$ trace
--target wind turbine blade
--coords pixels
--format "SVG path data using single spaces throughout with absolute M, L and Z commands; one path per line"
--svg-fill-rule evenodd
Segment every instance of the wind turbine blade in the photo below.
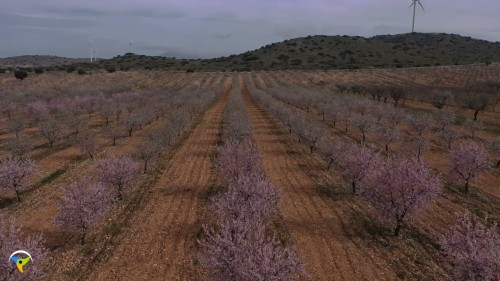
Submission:
M 410 4 L 408 8 L 410 8 L 415 5 L 415 2 L 412 2 L 412 4 Z
M 421 0 L 417 0 L 418 3 L 424 12 L 425 12 L 425 10 L 423 6 L 420 1 Z

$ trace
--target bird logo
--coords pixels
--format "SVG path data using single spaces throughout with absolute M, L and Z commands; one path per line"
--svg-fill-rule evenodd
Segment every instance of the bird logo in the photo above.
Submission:
M 11 255 L 8 260 L 14 262 L 21 273 L 23 273 L 23 267 L 28 263 L 33 260 L 30 254 L 26 251 L 22 250 L 18 250 L 11 254 Z M 21 257 L 23 256 L 26 256 L 22 258 Z M 22 256 L 20 256 L 21 253 Z

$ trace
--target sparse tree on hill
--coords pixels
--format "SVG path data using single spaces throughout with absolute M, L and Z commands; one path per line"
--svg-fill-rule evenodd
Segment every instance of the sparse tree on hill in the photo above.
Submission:
M 14 72 L 15 78 L 21 80 L 23 80 L 28 77 L 28 75 L 27 71 L 23 70 L 18 70 Z
M 15 192 L 16 196 L 17 202 L 21 202 L 20 194 L 25 191 L 28 187 L 28 181 L 35 172 L 36 170 L 36 166 L 32 160 L 24 160 L 16 159 L 9 157 L 11 158 L 5 158 L 0 160 L 0 186 L 1 186 Z
M 485 150 L 483 145 L 471 140 L 466 140 L 460 142 L 455 148 L 451 150 L 450 155 L 450 159 L 452 166 L 450 172 L 452 176 L 456 176 L 465 181 L 465 192 L 469 192 L 469 186 L 470 182 L 478 177 L 480 173 L 489 169 L 489 164 L 486 157 Z
M 451 227 L 449 231 L 442 236 L 441 241 L 442 247 L 448 256 L 452 259 L 453 266 L 453 272 L 455 280 L 500 280 L 500 236 L 498 232 L 496 223 L 488 227 L 472 214 L 467 212 L 459 219 L 458 224 Z
M 65 230 L 72 230 L 79 234 L 81 246 L 84 244 L 87 232 L 90 227 L 101 220 L 106 214 L 109 208 L 109 204 L 110 200 L 104 192 L 104 188 L 102 185 L 93 183 L 85 178 L 71 184 L 66 191 L 59 206 L 59 211 L 55 221 L 56 225 Z
M 423 161 L 415 159 L 408 159 L 397 157 L 377 162 L 362 182 L 362 195 L 374 206 L 376 211 L 385 219 L 395 220 L 394 236 L 398 236 L 405 220 L 421 211 L 425 209 L 438 194 L 441 188 L 441 182 L 438 176 L 432 175 L 431 170 Z

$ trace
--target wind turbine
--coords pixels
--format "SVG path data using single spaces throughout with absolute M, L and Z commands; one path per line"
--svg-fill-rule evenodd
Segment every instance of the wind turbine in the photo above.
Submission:
M 416 10 L 417 2 L 425 13 L 425 10 L 423 6 L 420 1 L 421 0 L 411 0 L 412 2 L 412 4 L 408 7 L 412 7 L 413 5 L 413 16 L 412 29 L 412 33 L 414 33 L 415 18 L 416 12 Z
M 89 44 L 90 52 L 90 61 L 92 64 L 93 60 L 93 42 L 91 39 Z
M 132 53 L 133 49 L 133 43 L 131 40 L 129 43 L 129 53 Z

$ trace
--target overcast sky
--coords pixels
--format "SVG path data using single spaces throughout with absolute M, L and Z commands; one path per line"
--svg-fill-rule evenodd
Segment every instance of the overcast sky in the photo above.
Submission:
M 0 0 L 0 57 L 29 54 L 50 55 L 73 57 L 89 57 L 89 40 L 94 42 L 98 57 L 109 58 L 127 52 L 132 40 L 134 53 L 153 55 L 167 54 L 171 56 L 208 58 L 236 54 L 286 39 L 310 35 L 351 35 L 368 36 L 411 32 L 412 9 L 408 8 L 412 0 L 186 0 L 179 1 L 167 0 L 88 0 L 82 1 L 60 0 Z M 421 0 L 426 12 L 417 9 L 416 31 L 454 33 L 492 41 L 500 41 L 500 0 Z

